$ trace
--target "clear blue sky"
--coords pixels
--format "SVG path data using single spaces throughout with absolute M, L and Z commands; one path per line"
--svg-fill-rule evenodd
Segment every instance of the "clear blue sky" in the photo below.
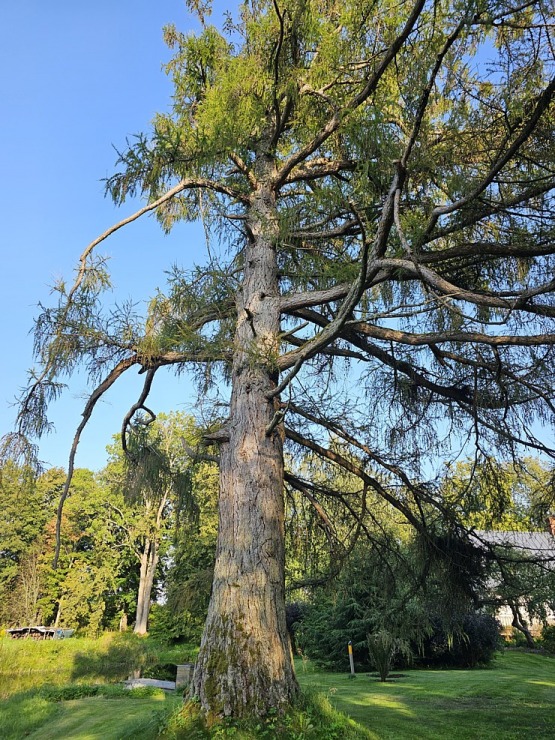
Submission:
M 12 429 L 15 417 L 14 399 L 26 382 L 26 372 L 32 364 L 32 327 L 38 303 L 50 304 L 49 288 L 60 276 L 70 280 L 80 252 L 92 239 L 140 205 L 132 202 L 117 210 L 103 195 L 102 179 L 112 173 L 116 156 L 112 145 L 123 148 L 126 137 L 145 129 L 155 113 L 168 108 L 172 85 L 161 69 L 170 55 L 162 40 L 162 26 L 172 22 L 183 31 L 198 29 L 197 21 L 188 15 L 184 0 L 98 0 L 89 3 L 72 0 L 8 0 L 0 3 L 0 256 L 0 312 L 3 340 L 0 355 L 0 436 Z M 164 272 L 173 263 L 187 265 L 205 260 L 204 232 L 197 226 L 181 226 L 166 238 L 152 218 L 146 217 L 104 243 L 100 253 L 109 255 L 115 289 L 112 299 L 144 301 L 166 282 Z M 98 469 L 105 463 L 105 446 L 120 427 L 122 416 L 137 397 L 141 381 L 136 375 L 116 385 L 97 409 L 79 447 L 77 465 Z M 41 442 L 41 457 L 47 464 L 66 466 L 70 445 L 87 394 L 84 380 L 76 378 L 62 400 L 53 405 L 50 416 L 57 430 Z M 195 397 L 186 379 L 176 381 L 168 370 L 151 397 L 151 406 L 159 411 L 194 409 Z M 214 19 L 217 24 L 227 4 L 218 0 Z
M 129 203 L 117 210 L 103 195 L 102 179 L 113 172 L 115 153 L 112 145 L 123 148 L 126 136 L 145 130 L 156 111 L 168 109 L 172 84 L 160 68 L 170 55 L 162 40 L 162 26 L 172 22 L 182 30 L 197 29 L 196 21 L 188 15 L 183 0 L 99 0 L 81 3 L 73 0 L 21 0 L 0 3 L 0 202 L 1 232 L 0 311 L 3 341 L 0 356 L 0 436 L 12 428 L 15 417 L 14 398 L 26 382 L 26 371 L 32 364 L 32 328 L 38 302 L 51 303 L 49 287 L 60 277 L 70 278 L 81 250 L 100 232 L 136 209 L 138 203 Z M 164 271 L 173 263 L 185 265 L 204 261 L 205 246 L 202 229 L 196 226 L 180 227 L 166 238 L 153 218 L 145 217 L 106 242 L 100 253 L 108 255 L 115 286 L 113 300 L 132 299 L 143 302 L 165 283 Z M 77 465 L 96 469 L 105 464 L 105 446 L 120 426 L 122 415 L 136 398 L 141 379 L 136 377 L 116 387 L 97 411 L 79 447 Z M 85 384 L 79 378 L 51 409 L 56 431 L 41 442 L 41 457 L 49 465 L 66 465 L 71 440 L 84 404 Z M 191 409 L 194 399 L 187 381 L 170 381 L 170 372 L 151 399 L 157 410 Z

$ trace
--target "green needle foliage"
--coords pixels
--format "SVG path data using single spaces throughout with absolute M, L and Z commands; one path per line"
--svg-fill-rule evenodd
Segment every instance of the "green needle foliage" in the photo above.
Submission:
M 208 415 L 210 454 L 220 459 L 220 527 L 211 603 L 194 686 L 204 711 L 236 716 L 259 714 L 294 701 L 297 691 L 285 632 L 283 482 L 310 503 L 334 559 L 342 560 L 352 546 L 352 534 L 371 537 L 372 500 L 377 497 L 434 547 L 438 530 L 463 539 L 469 529 L 433 481 L 438 458 L 456 459 L 474 447 L 487 457 L 509 458 L 525 447 L 554 454 L 533 432 L 533 421 L 552 423 L 555 405 L 555 332 L 554 109 L 555 84 L 551 8 L 545 0 L 516 5 L 504 0 L 340 0 L 257 0 L 241 4 L 220 29 L 208 24 L 210 3 L 188 2 L 203 22 L 196 37 L 172 27 L 164 31 L 174 56 L 166 67 L 175 88 L 169 111 L 157 115 L 149 131 L 126 143 L 106 187 L 117 205 L 138 194 L 146 205 L 99 237 L 82 252 L 74 284 L 56 286 L 57 305 L 43 309 L 36 326 L 36 368 L 23 395 L 16 433 L 5 439 L 5 454 L 33 456 L 37 439 L 49 428 L 47 408 L 78 366 L 87 372 L 92 388 L 72 448 L 64 498 L 68 492 L 79 438 L 99 399 L 132 367 L 144 372 L 144 389 L 125 421 L 126 428 L 147 410 L 145 403 L 159 367 L 190 368 L 203 399 L 216 401 Z M 189 273 L 175 269 L 167 289 L 152 300 L 144 317 L 130 306 L 110 307 L 104 296 L 110 277 L 94 249 L 113 231 L 151 211 L 166 231 L 176 222 L 203 219 L 208 237 L 206 261 Z M 357 481 L 336 489 L 285 465 L 284 443 L 292 459 L 311 454 Z M 236 650 L 246 634 L 256 636 L 246 649 Z

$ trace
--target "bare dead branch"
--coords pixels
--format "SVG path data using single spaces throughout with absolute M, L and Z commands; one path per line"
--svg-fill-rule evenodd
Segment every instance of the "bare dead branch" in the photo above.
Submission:
M 147 372 L 141 393 L 138 400 L 130 409 L 125 416 L 121 428 L 121 442 L 123 451 L 127 456 L 129 453 L 127 443 L 127 434 L 128 428 L 136 412 L 143 409 L 149 416 L 152 423 L 156 418 L 154 413 L 144 405 L 149 395 L 156 371 L 156 369 L 149 369 Z

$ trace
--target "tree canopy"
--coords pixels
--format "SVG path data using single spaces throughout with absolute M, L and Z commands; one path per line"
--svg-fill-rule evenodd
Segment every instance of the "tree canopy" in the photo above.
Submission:
M 204 710 L 224 715 L 260 714 L 292 701 L 297 689 L 288 649 L 284 605 L 284 483 L 301 493 L 328 529 L 330 507 L 360 524 L 370 490 L 423 535 L 432 517 L 458 532 L 463 527 L 430 482 L 433 458 L 458 455 L 470 445 L 485 454 L 511 455 L 520 447 L 553 454 L 532 423 L 553 421 L 555 316 L 553 191 L 555 63 L 550 8 L 544 0 L 521 4 L 500 0 L 390 2 L 386 0 L 251 0 L 229 15 L 223 30 L 208 25 L 209 3 L 190 2 L 203 19 L 203 31 L 195 37 L 167 27 L 166 40 L 175 53 L 166 70 L 175 84 L 170 112 L 157 115 L 149 131 L 129 141 L 105 186 L 118 205 L 134 194 L 144 197 L 146 206 L 106 231 L 82 252 L 74 283 L 57 285 L 58 305 L 43 310 L 36 323 L 37 368 L 22 399 L 17 432 L 6 441 L 11 451 L 33 453 L 32 441 L 48 429 L 47 404 L 62 391 L 65 377 L 81 366 L 93 385 L 71 452 L 70 477 L 81 432 L 102 395 L 130 368 L 145 374 L 144 391 L 123 422 L 123 437 L 138 412 L 148 415 L 147 398 L 158 368 L 193 369 L 202 395 L 222 391 L 228 409 L 216 404 L 204 441 L 219 446 L 220 520 L 212 596 L 193 688 Z M 96 247 L 117 229 L 151 211 L 168 232 L 177 220 L 203 219 L 207 233 L 207 260 L 190 274 L 173 267 L 166 291 L 152 298 L 145 318 L 128 306 L 106 310 L 103 292 L 110 280 Z M 347 490 L 330 490 L 309 472 L 284 468 L 283 446 L 334 464 L 354 482 Z

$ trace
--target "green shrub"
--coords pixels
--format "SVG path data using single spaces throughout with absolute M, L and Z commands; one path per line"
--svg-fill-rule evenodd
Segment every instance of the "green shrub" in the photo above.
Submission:
M 51 685 L 43 686 L 36 694 L 47 701 L 55 702 L 59 702 L 82 699 L 90 697 L 100 696 L 113 699 L 130 698 L 130 689 L 123 685 L 119 684 L 70 684 L 72 685 L 61 686 Z M 133 689 L 133 697 L 137 697 L 139 690 L 143 696 L 159 695 L 162 690 L 155 687 L 146 686 Z
M 141 674 L 142 678 L 147 678 L 170 681 L 176 681 L 177 665 L 174 663 L 160 663 L 148 667 L 143 670 Z
M 101 686 L 97 684 L 93 685 L 81 684 L 75 684 L 64 686 L 54 686 L 48 685 L 41 688 L 38 695 L 48 701 L 59 702 L 80 699 L 93 696 L 97 696 L 100 692 Z
M 334 598 L 322 596 L 318 602 L 303 607 L 303 620 L 295 624 L 295 633 L 296 641 L 303 654 L 309 657 L 319 666 L 327 670 L 349 671 L 348 645 L 351 640 L 356 671 L 366 671 L 372 668 L 367 639 L 367 634 L 374 634 L 384 629 L 399 638 L 403 638 L 424 632 L 426 626 L 419 604 L 406 604 L 404 613 L 397 623 L 391 619 L 384 619 L 382 614 L 353 598 Z M 397 652 L 394 662 L 395 667 L 405 667 L 407 663 L 404 652 Z M 409 620 L 412 614 L 415 621 Z M 405 627 L 401 622 L 406 619 Z
M 397 655 L 407 661 L 411 661 L 412 652 L 407 641 L 394 637 L 384 629 L 378 632 L 367 636 L 367 641 L 371 662 L 378 673 L 382 682 L 386 681 L 394 662 Z
M 459 625 L 451 627 L 438 617 L 432 619 L 432 633 L 420 644 L 418 662 L 425 666 L 470 668 L 489 664 L 502 645 L 499 623 L 492 617 L 485 614 L 474 613 L 464 615 Z
M 508 642 L 511 647 L 524 648 L 528 648 L 528 643 L 526 637 L 522 631 L 515 628 L 514 627 L 512 633 Z
M 555 625 L 547 625 L 543 627 L 541 635 L 543 648 L 550 653 L 555 654 Z

